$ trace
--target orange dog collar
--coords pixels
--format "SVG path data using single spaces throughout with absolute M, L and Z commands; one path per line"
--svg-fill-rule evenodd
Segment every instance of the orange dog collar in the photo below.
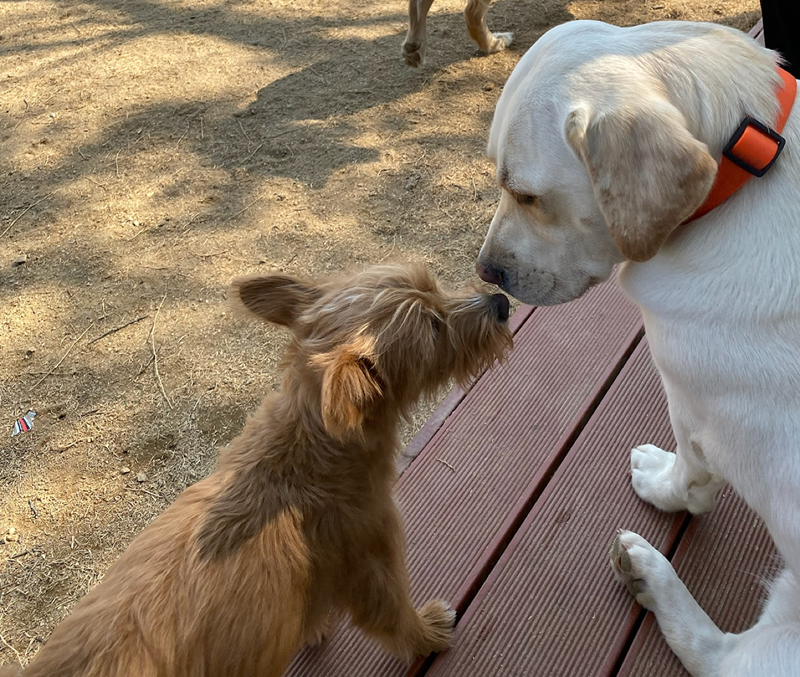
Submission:
M 705 201 L 685 223 L 701 217 L 722 203 L 754 176 L 761 177 L 773 166 L 785 144 L 785 140 L 780 134 L 784 127 L 794 104 L 798 82 L 790 73 L 779 67 L 778 72 L 784 84 L 776 91 L 781 107 L 774 129 L 751 117 L 746 117 L 725 147 L 714 183 Z

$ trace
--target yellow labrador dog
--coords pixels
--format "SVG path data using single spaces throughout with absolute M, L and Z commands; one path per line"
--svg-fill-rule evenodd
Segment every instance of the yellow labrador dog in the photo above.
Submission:
M 487 146 L 504 192 L 478 259 L 478 274 L 528 304 L 549 305 L 570 301 L 609 276 L 618 263 L 620 284 L 642 311 L 652 354 L 666 390 L 677 447 L 677 455 L 646 444 L 631 451 L 632 484 L 639 497 L 666 511 L 708 512 L 714 508 L 716 491 L 728 481 L 766 523 L 786 566 L 773 584 L 759 623 L 739 636 L 721 632 L 692 598 L 667 560 L 638 534 L 622 531 L 612 547 L 612 566 L 640 603 L 655 613 L 665 638 L 692 676 L 800 676 L 800 103 L 794 107 L 782 132 L 787 147 L 763 178 L 753 178 L 712 211 L 685 224 L 706 199 L 714 183 L 724 147 L 747 115 L 772 128 L 782 109 L 776 93 L 797 86 L 777 73 L 775 56 L 738 31 L 710 24 L 667 22 L 624 28 L 577 20 L 551 30 L 530 49 L 513 72 L 498 103 Z

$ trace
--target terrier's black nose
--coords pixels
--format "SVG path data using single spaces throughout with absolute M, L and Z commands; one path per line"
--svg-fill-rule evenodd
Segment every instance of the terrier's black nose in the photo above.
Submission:
M 510 304 L 508 298 L 503 294 L 498 293 L 491 296 L 491 303 L 499 320 L 504 322 L 508 319 L 510 311 Z
M 484 264 L 479 261 L 476 264 L 476 271 L 479 277 L 486 282 L 500 286 L 503 281 L 503 276 L 501 272 L 489 264 Z

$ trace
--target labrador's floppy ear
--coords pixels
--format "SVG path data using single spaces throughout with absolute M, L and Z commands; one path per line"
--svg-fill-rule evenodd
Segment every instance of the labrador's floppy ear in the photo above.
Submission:
M 360 433 L 365 418 L 373 404 L 384 395 L 384 386 L 376 367 L 373 355 L 371 339 L 365 338 L 354 343 L 336 347 L 333 351 L 313 357 L 313 362 L 324 369 L 321 402 L 323 422 L 329 433 L 340 439 Z
M 587 166 L 596 198 L 615 242 L 624 256 L 631 261 L 645 261 L 653 257 L 672 231 L 693 213 L 703 203 L 711 188 L 717 172 L 717 164 L 708 152 L 707 146 L 691 135 L 679 110 L 664 99 L 650 97 L 632 107 L 619 106 L 611 111 L 599 113 L 581 105 L 570 112 L 565 123 L 565 134 L 568 142 Z
M 229 297 L 236 300 L 248 311 L 269 322 L 290 327 L 303 312 L 322 296 L 322 290 L 317 286 L 281 273 L 264 276 L 250 276 L 234 279 L 230 286 Z

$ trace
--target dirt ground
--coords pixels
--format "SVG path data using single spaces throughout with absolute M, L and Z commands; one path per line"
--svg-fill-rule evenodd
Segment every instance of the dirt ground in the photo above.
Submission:
M 388 259 L 422 259 L 453 285 L 472 282 L 475 258 L 499 196 L 483 149 L 495 102 L 507 77 L 523 52 L 549 27 L 578 17 L 627 25 L 666 18 L 717 21 L 747 30 L 758 18 L 758 0 L 574 0 L 499 0 L 489 14 L 492 29 L 515 31 L 515 43 L 508 52 L 481 58 L 465 33 L 459 1 L 437 0 L 431 15 L 428 62 L 418 72 L 404 67 L 399 53 L 406 26 L 406 6 L 399 0 L 72 0 L 6 0 L 0 4 L 0 436 L 0 663 L 31 657 L 51 630 L 143 527 L 187 486 L 212 470 L 218 448 L 231 440 L 262 396 L 277 385 L 276 365 L 285 334 L 229 315 L 225 287 L 235 275 L 274 268 L 314 277 Z M 37 412 L 32 431 L 10 438 L 13 420 L 30 409 Z M 407 440 L 426 416 L 427 408 L 406 429 Z

